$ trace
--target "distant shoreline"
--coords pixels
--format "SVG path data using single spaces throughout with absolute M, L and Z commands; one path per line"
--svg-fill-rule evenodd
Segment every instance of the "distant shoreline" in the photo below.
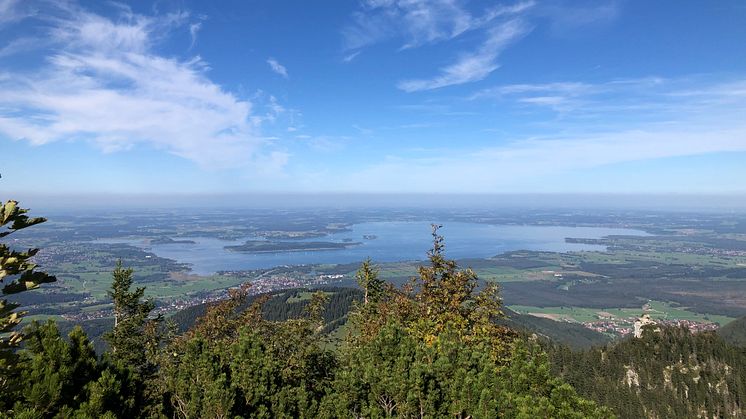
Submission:
M 331 242 L 277 242 L 255 241 L 248 241 L 242 245 L 224 246 L 224 249 L 234 252 L 247 253 L 275 253 L 298 252 L 315 251 L 336 250 L 340 250 L 359 245 L 363 243 L 357 242 L 347 242 L 343 243 Z

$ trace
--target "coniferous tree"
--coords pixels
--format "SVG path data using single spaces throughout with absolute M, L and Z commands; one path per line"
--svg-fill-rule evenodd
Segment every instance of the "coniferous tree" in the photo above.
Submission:
M 156 378 L 159 348 L 163 337 L 162 324 L 162 316 L 149 317 L 154 305 L 152 300 L 144 299 L 145 288 L 141 287 L 131 290 L 133 282 L 133 269 L 123 267 L 119 260 L 112 274 L 112 287 L 109 294 L 114 306 L 114 328 L 103 336 L 109 345 L 109 351 L 104 358 L 111 364 L 108 374 L 104 376 L 96 383 L 95 390 L 92 394 L 94 403 L 86 406 L 90 409 L 106 409 L 110 405 L 120 405 L 121 409 L 149 414 L 160 411 L 161 396 L 155 382 Z M 120 393 L 113 392 L 119 387 Z
M 377 303 L 383 294 L 384 290 L 384 281 L 378 278 L 379 271 L 372 263 L 371 259 L 367 258 L 362 264 L 360 268 L 356 273 L 356 281 L 364 292 L 363 303 L 367 305 L 369 303 Z
M 148 354 L 158 342 L 157 331 L 153 326 L 161 321 L 161 316 L 152 319 L 148 317 L 155 306 L 151 300 L 144 300 L 145 287 L 138 287 L 132 292 L 133 272 L 131 268 L 124 268 L 119 260 L 112 274 L 113 280 L 111 290 L 109 294 L 114 306 L 114 328 L 104 336 L 110 347 L 111 357 L 115 362 L 119 362 L 130 367 L 137 373 L 144 373 L 149 366 Z
M 578 352 L 554 347 L 549 347 L 553 371 L 576 388 L 581 395 L 608 406 L 622 418 L 655 417 L 743 417 L 743 407 L 746 403 L 746 394 L 740 383 L 746 382 L 746 352 L 741 348 L 730 346 L 715 333 L 710 332 L 692 333 L 685 328 L 657 326 L 644 329 L 642 338 L 628 338 L 601 348 L 594 348 Z
M 133 271 L 116 264 L 110 295 L 114 304 L 115 327 L 106 337 L 111 349 L 99 361 L 85 335 L 78 328 L 69 335 L 69 342 L 61 338 L 53 322 L 30 327 L 27 347 L 18 355 L 26 368 L 15 383 L 18 389 L 9 413 L 22 418 L 80 417 L 84 418 L 145 417 L 407 417 L 504 418 L 523 417 L 591 418 L 610 417 L 610 412 L 577 395 L 573 388 L 551 375 L 546 354 L 536 344 L 493 322 L 501 315 L 498 288 L 480 284 L 472 270 L 459 268 L 456 262 L 445 258 L 442 238 L 434 226 L 429 262 L 402 291 L 380 281 L 370 261 L 363 263 L 358 276 L 367 291 L 367 303 L 353 306 L 350 340 L 336 352 L 329 349 L 329 342 L 325 337 L 325 309 L 330 306 L 328 292 L 320 291 L 291 304 L 293 311 L 264 311 L 269 297 L 256 299 L 247 308 L 248 288 L 231 289 L 229 299 L 210 306 L 191 330 L 160 345 L 159 319 L 150 319 L 153 303 L 144 299 L 144 288 L 133 289 Z M 298 291 L 286 291 L 283 302 L 301 295 Z M 267 320 L 268 313 L 280 318 Z M 359 290 L 349 296 L 359 298 Z M 331 309 L 339 312 L 341 303 Z
M 500 301 L 495 287 L 484 286 L 479 292 L 477 278 L 472 270 L 459 268 L 456 262 L 445 257 L 443 239 L 438 233 L 438 226 L 433 226 L 433 247 L 428 253 L 429 263 L 419 269 L 419 275 L 403 290 L 387 289 L 378 303 L 362 305 L 353 314 L 353 328 L 346 346 L 342 349 L 340 365 L 335 374 L 334 389 L 323 401 L 323 413 L 329 417 L 453 417 L 459 418 L 528 417 L 611 417 L 611 413 L 578 396 L 571 387 L 552 377 L 546 357 L 535 344 L 526 350 L 516 335 L 495 324 L 494 319 L 500 316 Z M 368 267 L 364 264 L 358 276 L 363 276 Z
M 14 398 L 19 388 L 13 386 L 14 379 L 19 373 L 17 355 L 15 351 L 23 339 L 23 334 L 15 329 L 20 323 L 25 312 L 14 311 L 19 305 L 2 298 L 0 302 L 0 408 L 8 408 L 10 400 Z M 43 272 L 35 271 L 37 265 L 30 260 L 40 250 L 37 248 L 21 251 L 13 249 L 5 244 L 0 243 L 0 282 L 3 286 L 2 291 L 3 296 L 14 294 L 37 288 L 40 284 L 54 282 L 56 278 Z M 8 226 L 0 231 L 0 239 L 13 233 L 31 226 L 45 222 L 45 217 L 30 218 L 26 215 L 28 210 L 19 207 L 17 201 L 9 200 L 4 204 L 0 203 L 0 228 Z
M 79 327 L 70 332 L 68 342 L 60 335 L 56 325 L 52 320 L 41 324 L 35 322 L 25 329 L 25 350 L 21 355 L 24 366 L 21 376 L 22 391 L 14 409 L 18 412 L 25 410 L 32 410 L 44 417 L 51 417 L 77 408 L 86 397 L 86 386 L 99 375 L 99 365 L 93 346 Z
M 243 314 L 236 311 L 245 299 L 246 289 L 233 291 L 231 299 L 212 306 L 194 328 L 163 349 L 158 376 L 159 388 L 164 397 L 163 414 L 170 417 L 184 418 L 191 417 L 319 417 L 320 401 L 329 390 L 336 362 L 333 354 L 324 348 L 321 333 L 322 311 L 327 299 L 322 291 L 313 295 L 303 316 L 278 322 L 264 320 L 261 316 L 264 299 L 256 300 Z

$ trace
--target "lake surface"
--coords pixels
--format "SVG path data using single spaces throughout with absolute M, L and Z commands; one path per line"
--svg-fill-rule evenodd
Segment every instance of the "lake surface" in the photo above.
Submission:
M 317 251 L 263 253 L 256 254 L 227 251 L 224 246 L 242 244 L 253 237 L 235 241 L 198 237 L 178 237 L 177 240 L 190 239 L 197 244 L 159 244 L 151 245 L 139 240 L 106 240 L 106 242 L 127 243 L 149 250 L 159 256 L 190 264 L 195 274 L 209 274 L 222 270 L 246 270 L 266 268 L 283 265 L 357 262 L 369 257 L 378 262 L 425 260 L 427 251 L 432 245 L 430 222 L 395 221 L 391 222 L 371 222 L 352 225 L 351 231 L 332 234 L 321 238 L 305 239 L 301 241 L 324 241 L 343 242 L 347 239 L 362 244 L 344 249 Z M 492 225 L 475 223 L 447 222 L 440 231 L 446 240 L 446 256 L 453 259 L 466 258 L 484 258 L 515 250 L 536 250 L 561 252 L 591 250 L 605 250 L 604 246 L 570 243 L 565 243 L 565 238 L 600 238 L 610 235 L 648 235 L 643 231 L 627 229 L 585 227 Z M 363 239 L 363 235 L 374 235 L 378 238 L 371 240 Z

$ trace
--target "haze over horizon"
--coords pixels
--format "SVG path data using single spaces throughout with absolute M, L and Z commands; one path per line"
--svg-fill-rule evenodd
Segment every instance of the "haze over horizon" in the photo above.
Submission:
M 19 193 L 13 196 L 36 210 L 63 213 L 97 210 L 110 211 L 173 210 L 207 209 L 218 210 L 267 209 L 338 209 L 342 210 L 377 209 L 481 210 L 508 211 L 530 209 L 619 211 L 637 210 L 650 211 L 685 211 L 746 213 L 746 195 L 740 194 L 506 194 L 498 194 L 398 193 L 381 194 L 377 193 L 238 193 L 204 194 L 36 194 Z
M 743 207 L 746 185 L 746 5 L 736 2 L 545 1 L 371 0 L 340 3 L 325 9 L 312 2 L 221 2 L 220 6 L 198 1 L 68 2 L 0 0 L 0 154 L 4 157 L 0 187 L 4 195 L 64 196 L 203 195 L 360 193 L 365 194 L 611 194 L 620 206 L 631 193 L 643 205 L 649 196 L 725 196 L 730 206 Z M 700 207 L 711 204 L 688 197 L 685 201 Z

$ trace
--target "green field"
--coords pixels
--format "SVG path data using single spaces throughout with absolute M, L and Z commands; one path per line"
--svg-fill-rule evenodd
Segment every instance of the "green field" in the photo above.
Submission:
M 620 308 L 654 299 L 649 314 L 655 318 L 680 319 L 723 324 L 746 313 L 746 251 L 737 251 L 746 234 L 691 228 L 692 219 L 678 223 L 686 226 L 674 237 L 667 234 L 643 238 L 621 236 L 602 239 L 610 251 L 557 252 L 518 250 L 483 259 L 474 258 L 458 261 L 461 267 L 472 267 L 481 280 L 502 283 L 503 298 L 519 311 L 546 315 L 551 318 L 582 322 L 598 320 L 598 311 L 604 311 L 617 319 L 633 318 L 643 314 L 642 308 Z M 235 275 L 191 275 L 187 265 L 161 258 L 135 246 L 77 241 L 73 238 L 65 244 L 40 242 L 41 246 L 54 255 L 43 267 L 59 279 L 52 292 L 83 294 L 36 306 L 37 313 L 55 309 L 57 313 L 93 315 L 98 311 L 106 310 L 112 270 L 118 259 L 135 270 L 135 286 L 146 286 L 146 295 L 166 305 L 191 299 L 198 300 L 245 282 L 264 281 L 262 289 L 272 288 L 275 274 L 282 287 L 312 282 L 317 275 L 344 274 L 346 278 L 328 283 L 349 286 L 357 267 L 353 264 L 321 264 L 243 272 Z M 379 263 L 380 277 L 398 286 L 417 275 L 418 266 L 428 263 L 424 261 Z M 230 234 L 241 229 L 206 223 L 197 227 L 197 231 Z M 182 221 L 177 218 L 168 237 L 177 239 L 185 234 Z M 107 228 L 129 226 L 115 216 L 107 221 L 93 221 Z M 151 230 L 150 235 L 161 237 L 167 230 L 160 227 Z M 125 237 L 146 240 L 133 229 Z M 636 221 L 638 229 L 649 224 L 645 217 Z M 586 304 L 609 307 L 604 310 L 582 307 Z M 272 233 L 276 230 L 276 214 L 272 214 Z M 290 302 L 298 301 L 309 296 L 294 297 Z M 671 220 L 656 220 L 664 225 Z
M 652 319 L 667 320 L 685 320 L 716 323 L 722 326 L 736 319 L 720 315 L 710 315 L 691 312 L 681 307 L 675 307 L 669 303 L 657 301 L 650 301 L 648 310 L 633 308 L 607 308 L 601 309 L 578 307 L 543 307 L 512 305 L 507 308 L 522 314 L 542 315 L 546 317 L 561 321 L 567 321 L 583 323 L 597 321 L 604 317 L 601 313 L 610 315 L 616 319 L 628 319 L 633 320 L 647 313 Z
M 218 275 L 204 276 L 190 275 L 182 278 L 156 282 L 147 284 L 146 294 L 158 298 L 171 298 L 199 292 L 219 290 L 236 286 L 246 281 L 246 278 L 240 278 L 224 275 Z

